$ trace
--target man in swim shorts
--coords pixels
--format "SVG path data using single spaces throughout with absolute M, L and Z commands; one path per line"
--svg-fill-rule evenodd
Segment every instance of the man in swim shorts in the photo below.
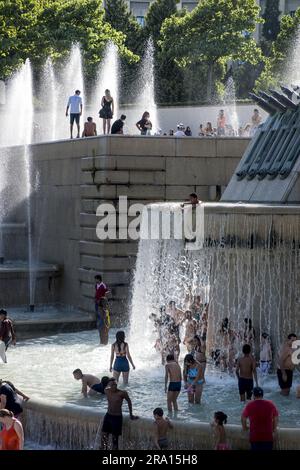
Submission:
M 236 373 L 238 380 L 238 384 L 240 397 L 240 401 L 246 401 L 246 398 L 250 401 L 252 396 L 253 390 L 253 377 L 258 388 L 258 383 L 256 367 L 256 363 L 254 358 L 251 353 L 251 347 L 249 344 L 245 344 L 242 349 L 243 353 L 243 357 L 241 357 L 237 360 Z
M 167 401 L 168 411 L 172 412 L 172 406 L 174 409 L 174 411 L 178 411 L 177 399 L 179 395 L 181 390 L 181 386 L 182 376 L 181 369 L 177 362 L 176 362 L 173 354 L 169 354 L 166 359 L 167 363 L 165 366 L 165 391 L 167 394 Z M 169 379 L 169 385 L 167 389 L 168 381 Z
M 101 442 L 103 450 L 108 450 L 108 443 L 109 435 L 112 434 L 112 441 L 113 445 L 112 450 L 118 450 L 118 441 L 119 437 L 122 433 L 123 418 L 122 415 L 122 408 L 123 400 L 127 401 L 131 420 L 135 420 L 139 417 L 132 415 L 132 403 L 127 392 L 117 388 L 117 383 L 115 378 L 110 378 L 107 386 L 105 390 L 105 394 L 107 398 L 108 402 L 108 409 L 106 414 L 104 417 L 102 425 L 102 435 Z
M 94 376 L 90 374 L 83 374 L 81 370 L 82 369 L 77 369 L 73 371 L 73 375 L 75 380 L 81 380 L 82 382 L 82 393 L 86 398 L 89 394 L 89 396 L 94 395 L 97 393 L 105 394 L 104 390 L 108 383 L 108 377 L 103 377 L 101 380 L 95 376 Z M 88 390 L 89 387 L 89 392 Z
M 277 372 L 278 382 L 281 389 L 281 395 L 285 396 L 289 395 L 293 380 L 293 372 L 295 365 L 292 361 L 292 355 L 294 351 L 292 347 L 293 343 L 297 340 L 297 336 L 293 333 L 289 334 L 287 339 L 283 345 L 280 352 L 279 356 Z

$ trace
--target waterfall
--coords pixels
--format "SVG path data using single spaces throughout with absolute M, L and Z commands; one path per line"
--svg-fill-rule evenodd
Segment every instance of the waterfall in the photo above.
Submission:
M 158 314 L 161 306 L 167 306 L 172 299 L 181 310 L 188 310 L 194 296 L 200 295 L 203 304 L 209 303 L 208 318 L 208 352 L 222 347 L 220 335 L 222 320 L 227 317 L 231 328 L 235 333 L 235 344 L 236 352 L 240 352 L 244 339 L 244 318 L 251 318 L 256 332 L 256 340 L 253 346 L 258 354 L 260 336 L 264 331 L 270 335 L 273 349 L 276 353 L 289 333 L 299 331 L 300 321 L 298 314 L 300 299 L 299 243 L 300 237 L 299 220 L 297 216 L 276 214 L 276 207 L 272 213 L 263 214 L 255 208 L 251 214 L 241 210 L 235 213 L 234 206 L 230 209 L 224 209 L 230 205 L 220 204 L 223 213 L 214 212 L 207 203 L 205 209 L 205 244 L 202 250 L 187 251 L 183 240 L 140 240 L 134 281 L 131 320 L 130 343 L 135 355 L 153 366 L 160 361 L 159 355 L 154 348 L 155 341 L 154 326 L 149 317 L 152 312 Z M 168 204 L 153 204 L 163 212 L 169 210 Z M 144 212 L 142 226 L 146 215 Z
M 59 86 L 56 78 L 52 60 L 48 57 L 43 67 L 39 93 L 39 99 L 41 110 L 38 117 L 39 119 L 40 132 L 37 140 L 39 141 L 56 140 L 57 132 L 57 123 L 61 121 L 62 116 L 58 116 L 58 94 Z

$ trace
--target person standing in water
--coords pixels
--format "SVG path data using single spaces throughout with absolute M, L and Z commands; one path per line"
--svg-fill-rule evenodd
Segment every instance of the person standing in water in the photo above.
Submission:
M 83 374 L 81 370 L 82 369 L 77 369 L 73 371 L 73 376 L 75 380 L 81 380 L 82 382 L 82 393 L 85 398 L 89 396 L 94 395 L 98 393 L 104 394 L 105 387 L 107 386 L 109 378 L 104 376 L 101 380 L 97 377 L 90 374 Z M 89 392 L 88 390 L 89 387 Z
M 169 445 L 167 435 L 169 430 L 174 428 L 169 419 L 163 416 L 164 413 L 162 408 L 156 408 L 153 412 L 154 420 L 153 427 L 154 441 L 155 445 L 158 450 L 164 450 L 168 449 Z
M 6 351 L 10 345 L 11 344 L 15 345 L 16 343 L 16 336 L 13 325 L 12 321 L 8 318 L 7 317 L 7 311 L 1 308 L 0 313 L 0 356 L 3 362 L 7 363 Z
M 280 352 L 279 357 L 277 372 L 278 382 L 281 389 L 281 395 L 285 396 L 289 395 L 293 380 L 293 371 L 295 366 L 292 361 L 293 347 L 292 349 L 293 342 L 297 340 L 297 336 L 293 333 L 289 334 L 287 339 L 283 345 Z
M 243 357 L 238 358 L 237 363 L 236 370 L 236 374 L 238 378 L 238 384 L 240 397 L 240 401 L 245 401 L 246 399 L 251 400 L 254 385 L 253 381 L 253 377 L 255 381 L 256 387 L 258 387 L 258 383 L 256 367 L 256 362 L 254 358 L 251 353 L 251 348 L 249 344 L 245 344 L 242 349 L 243 353 Z
M 15 418 L 13 413 L 6 409 L 0 409 L 0 423 L 3 424 L 3 428 L 0 434 L 0 450 L 6 450 L 10 451 L 17 450 L 23 450 L 24 446 L 24 434 L 22 425 L 20 421 Z
M 122 424 L 123 426 L 122 408 L 123 400 L 127 401 L 131 420 L 135 420 L 139 417 L 132 415 L 132 403 L 127 392 L 117 388 L 117 383 L 115 379 L 111 378 L 108 383 L 108 385 L 105 390 L 105 394 L 107 398 L 108 404 L 108 409 L 106 414 L 104 417 L 102 427 L 102 435 L 101 442 L 103 450 L 108 450 L 108 443 L 109 435 L 112 434 L 113 450 L 118 450 L 118 440 L 120 435 L 122 435 Z
M 102 98 L 101 103 L 101 109 L 99 112 L 99 117 L 103 119 L 103 135 L 108 134 L 110 133 L 111 125 L 111 119 L 113 118 L 114 112 L 114 101 L 113 97 L 112 97 L 109 89 L 105 89 L 105 94 Z
M 82 99 L 80 96 L 81 93 L 80 90 L 76 90 L 74 95 L 69 97 L 66 110 L 66 116 L 68 116 L 69 110 L 70 107 L 70 137 L 72 140 L 73 136 L 73 129 L 74 121 L 76 122 L 77 128 L 77 138 L 81 137 L 80 136 L 80 117 L 82 114 L 82 110 L 83 106 L 82 103 Z
M 260 356 L 260 371 L 262 375 L 268 375 L 270 371 L 272 364 L 272 351 L 271 347 L 270 338 L 268 334 L 266 333 L 262 333 L 261 337 Z
M 178 363 L 175 359 L 173 354 L 169 354 L 166 359 L 167 363 L 165 366 L 165 391 L 167 394 L 167 401 L 168 411 L 172 413 L 172 407 L 173 405 L 174 411 L 178 411 L 177 399 L 180 393 L 181 389 L 181 384 L 182 378 L 181 369 Z M 168 384 L 168 379 L 169 381 L 169 387 Z
M 204 381 L 205 383 L 204 377 L 203 370 L 198 362 L 194 358 L 191 354 L 187 354 L 184 359 L 184 370 L 183 375 L 185 384 L 185 388 L 188 394 L 188 399 L 189 403 L 197 404 L 201 404 L 201 400 Z
M 135 370 L 135 366 L 130 355 L 128 343 L 125 342 L 125 335 L 124 331 L 118 331 L 116 334 L 116 341 L 112 344 L 111 348 L 110 371 L 111 373 L 113 370 L 113 375 L 117 382 L 118 382 L 121 372 L 123 375 L 123 380 L 124 386 L 128 384 L 129 372 L 130 368 L 129 365 L 129 361 L 132 366 Z M 115 362 L 113 366 L 114 357 L 116 356 Z
M 226 441 L 226 435 L 225 431 L 224 426 L 227 422 L 227 415 L 221 411 L 219 411 L 214 413 L 214 420 L 211 425 L 212 425 L 214 432 L 216 441 L 215 450 L 230 450 L 230 446 L 229 445 Z
M 107 345 L 108 343 L 108 334 L 110 326 L 110 315 L 108 301 L 106 296 L 109 291 L 108 287 L 104 283 L 102 280 L 102 276 L 98 274 L 95 277 L 96 284 L 95 287 L 95 304 L 96 318 L 97 328 L 99 332 L 100 344 Z

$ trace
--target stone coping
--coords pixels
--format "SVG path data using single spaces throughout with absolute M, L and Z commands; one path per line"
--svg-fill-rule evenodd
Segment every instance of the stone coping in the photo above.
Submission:
M 91 426 L 92 431 L 99 430 L 100 425 L 106 411 L 93 408 L 80 406 L 69 404 L 61 404 L 39 399 L 31 399 L 24 404 L 25 412 L 25 438 L 26 434 L 27 421 L 30 426 L 30 430 L 34 429 L 34 420 L 42 418 L 43 425 L 46 435 L 52 435 L 47 426 L 51 427 L 54 422 L 56 427 L 60 426 L 60 432 L 67 436 L 69 430 L 71 431 L 73 426 L 78 426 L 77 430 L 78 438 L 81 433 L 80 426 L 84 432 L 88 434 L 87 427 Z M 173 440 L 174 448 L 199 449 L 210 449 L 214 446 L 211 427 L 209 423 L 200 422 L 198 423 L 186 423 L 173 420 L 174 428 L 170 433 L 170 442 Z M 135 449 L 140 448 L 138 444 L 142 435 L 146 442 L 150 443 L 153 430 L 153 419 L 143 417 L 136 421 L 131 421 L 125 413 L 124 418 L 123 446 L 128 438 Z M 279 428 L 275 444 L 275 449 L 293 449 L 295 450 L 300 448 L 300 428 Z M 233 425 L 227 424 L 226 429 L 227 440 L 230 444 L 232 449 L 249 449 L 248 437 L 248 433 L 243 432 L 240 425 Z M 76 446 L 76 435 L 75 440 L 73 435 L 73 445 Z M 34 437 L 31 432 L 30 438 Z M 107 405 L 103 403 L 105 409 Z

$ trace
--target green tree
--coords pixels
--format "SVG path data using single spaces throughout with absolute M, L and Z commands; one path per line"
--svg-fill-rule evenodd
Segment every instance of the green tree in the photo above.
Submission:
M 264 21 L 262 32 L 264 38 L 268 41 L 274 41 L 276 38 L 280 30 L 280 22 L 279 17 L 281 13 L 279 9 L 279 0 L 266 0 L 266 4 L 264 13 L 263 13 L 262 17 Z
M 280 31 L 276 39 L 272 44 L 271 55 L 264 60 L 265 64 L 262 72 L 256 83 L 256 89 L 267 89 L 271 86 L 276 86 L 278 82 L 287 80 L 288 82 L 292 79 L 291 74 L 291 70 L 298 67 L 298 55 L 297 51 L 299 46 L 300 38 L 300 9 L 299 7 L 294 16 L 289 15 L 285 15 L 281 18 L 280 27 Z
M 165 19 L 168 18 L 177 13 L 176 3 L 177 5 L 178 1 L 176 0 L 156 0 L 152 3 L 151 3 L 145 19 L 145 29 L 147 36 L 151 36 L 156 46 L 156 44 L 160 37 L 160 33 L 161 27 Z
M 259 17 L 259 8 L 255 0 L 202 0 L 192 12 L 187 12 L 180 17 L 174 15 L 164 21 L 162 28 L 162 37 L 161 46 L 164 53 L 174 60 L 182 67 L 186 67 L 190 64 L 204 64 L 208 67 L 207 82 L 207 99 L 211 101 L 214 84 L 214 71 L 217 66 L 230 60 L 241 60 L 252 63 L 257 63 L 261 58 L 261 51 L 250 34 L 255 31 L 256 23 L 262 21 Z

